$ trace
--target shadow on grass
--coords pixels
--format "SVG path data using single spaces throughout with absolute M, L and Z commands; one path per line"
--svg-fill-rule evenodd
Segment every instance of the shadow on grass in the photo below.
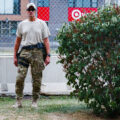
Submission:
M 45 112 L 50 113 L 55 112 L 68 113 L 73 113 L 79 111 L 89 111 L 89 110 L 86 106 L 81 104 L 77 105 L 71 105 L 67 104 L 69 105 L 54 105 L 56 106 L 50 105 L 44 106 L 41 108 L 40 108 L 39 112 Z
M 16 99 L 14 99 L 11 97 L 0 97 L 0 102 L 7 102 L 15 100 Z

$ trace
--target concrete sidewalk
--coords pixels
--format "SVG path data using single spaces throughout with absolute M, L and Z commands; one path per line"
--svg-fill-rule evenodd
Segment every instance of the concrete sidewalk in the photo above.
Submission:
M 58 83 L 60 84 L 56 83 L 45 83 L 41 85 L 41 93 L 40 91 L 41 94 L 50 95 L 69 95 L 72 90 L 72 88 L 68 86 L 64 83 Z M 7 91 L 2 91 L 1 88 L 1 84 L 0 87 L 0 95 L 4 95 L 2 94 L 7 95 L 15 95 L 15 84 L 7 84 Z M 24 91 L 24 95 L 32 95 L 32 84 L 30 83 L 25 83 Z

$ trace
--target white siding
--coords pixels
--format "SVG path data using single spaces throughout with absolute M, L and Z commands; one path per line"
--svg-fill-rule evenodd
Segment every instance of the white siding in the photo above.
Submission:
M 13 10 L 14 0 L 0 0 L 0 14 L 13 14 Z

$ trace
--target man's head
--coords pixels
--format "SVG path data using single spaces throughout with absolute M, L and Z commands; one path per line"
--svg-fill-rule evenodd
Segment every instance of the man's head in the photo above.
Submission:
M 28 3 L 27 6 L 27 12 L 29 17 L 34 17 L 35 16 L 36 8 L 35 4 L 33 3 Z

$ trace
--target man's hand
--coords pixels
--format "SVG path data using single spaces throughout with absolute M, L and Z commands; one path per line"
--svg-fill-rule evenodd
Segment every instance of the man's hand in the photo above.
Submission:
M 45 65 L 47 66 L 50 62 L 50 57 L 48 55 L 45 60 Z
M 17 68 L 18 64 L 17 61 L 18 63 L 17 58 L 17 57 L 14 57 L 14 64 Z

